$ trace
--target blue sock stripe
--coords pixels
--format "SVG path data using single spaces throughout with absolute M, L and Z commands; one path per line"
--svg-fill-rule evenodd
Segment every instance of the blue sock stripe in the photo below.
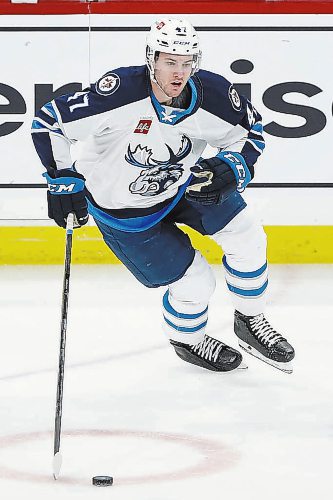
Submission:
M 163 308 L 162 315 L 163 313 L 164 318 L 168 320 L 172 323 L 181 327 L 191 328 L 196 327 L 202 323 L 208 320 L 208 315 L 206 314 L 198 318 L 194 319 L 189 319 L 177 318 L 171 315 Z
M 266 280 L 264 284 L 259 288 L 253 289 L 244 289 L 236 287 L 231 285 L 227 282 L 227 285 L 230 291 L 234 293 L 239 295 L 251 297 L 255 297 L 260 295 L 264 292 L 268 285 L 268 280 Z
M 163 299 L 163 305 L 166 311 L 172 315 L 176 318 L 187 319 L 194 319 L 199 318 L 205 314 L 208 310 L 208 306 L 207 305 L 206 309 L 199 313 L 187 314 L 181 313 L 176 311 L 170 304 L 168 299 L 169 293 L 168 291 L 164 294 Z
M 257 270 L 250 272 L 244 272 L 238 271 L 234 269 L 229 266 L 226 260 L 226 256 L 224 254 L 222 261 L 224 266 L 229 273 L 234 276 L 241 278 L 257 278 L 259 277 L 266 271 L 267 267 L 267 260 L 266 262 L 262 267 Z
M 186 333 L 194 333 L 200 330 L 206 326 L 207 322 L 207 320 L 200 324 L 195 327 L 189 328 L 191 327 L 181 327 L 173 323 L 164 316 L 164 319 L 167 324 L 172 328 L 179 332 Z

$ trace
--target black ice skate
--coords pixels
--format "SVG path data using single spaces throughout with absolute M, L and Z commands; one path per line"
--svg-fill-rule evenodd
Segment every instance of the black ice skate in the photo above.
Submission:
M 205 335 L 203 341 L 195 345 L 190 345 L 170 340 L 170 342 L 174 348 L 177 355 L 185 361 L 209 370 L 222 372 L 229 371 L 239 368 L 248 368 L 244 365 L 240 366 L 242 361 L 242 356 L 240 352 L 215 339 Z
M 292 373 L 291 361 L 295 355 L 294 349 L 287 341 L 284 337 L 274 330 L 263 314 L 252 316 L 246 316 L 235 310 L 234 330 L 239 339 L 239 345 L 250 354 L 279 369 L 287 373 Z

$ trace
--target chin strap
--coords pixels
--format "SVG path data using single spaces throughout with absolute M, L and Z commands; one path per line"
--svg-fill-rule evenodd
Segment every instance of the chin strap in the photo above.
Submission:
M 151 73 L 151 79 L 159 88 L 164 94 L 167 98 L 172 99 L 172 96 L 169 96 L 161 86 L 158 82 L 156 78 L 155 79 L 155 74 Z
M 164 94 L 167 98 L 172 99 L 172 96 L 170 96 L 167 94 L 166 93 L 157 80 L 155 76 L 154 67 L 150 64 L 149 64 L 147 60 L 147 65 L 150 75 L 151 81 L 155 83 Z

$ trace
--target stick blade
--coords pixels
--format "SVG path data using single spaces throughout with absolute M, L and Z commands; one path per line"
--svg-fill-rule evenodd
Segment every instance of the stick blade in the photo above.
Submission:
M 52 463 L 53 471 L 53 476 L 55 480 L 57 480 L 60 474 L 61 467 L 62 463 L 62 456 L 60 452 L 58 452 L 54 455 L 53 460 L 53 465 Z

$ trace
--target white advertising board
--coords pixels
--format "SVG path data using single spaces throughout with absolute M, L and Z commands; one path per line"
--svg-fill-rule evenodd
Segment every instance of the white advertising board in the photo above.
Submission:
M 251 99 L 255 106 L 262 113 L 267 147 L 260 163 L 253 187 L 247 189 L 246 197 L 260 208 L 262 221 L 266 224 L 333 224 L 333 172 L 330 148 L 333 137 L 333 71 L 330 58 L 324 55 L 333 53 L 333 15 L 255 15 L 186 15 L 198 29 L 203 51 L 203 68 L 222 74 Z M 30 125 L 36 108 L 53 97 L 53 93 L 61 88 L 63 93 L 83 88 L 107 71 L 122 66 L 143 64 L 146 31 L 156 15 L 97 15 L 91 16 L 70 16 L 0 16 L 0 42 L 2 49 L 0 91 L 0 224 L 14 224 L 16 219 L 46 219 L 45 190 L 32 185 L 42 184 L 41 172 L 43 171 L 30 139 Z

